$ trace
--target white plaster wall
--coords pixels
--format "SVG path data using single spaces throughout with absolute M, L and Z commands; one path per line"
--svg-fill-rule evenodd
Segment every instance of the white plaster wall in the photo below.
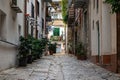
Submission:
M 60 1 L 62 0 L 53 0 L 51 1 L 56 2 Z
M 116 25 L 116 16 L 115 14 L 111 14 L 110 12 L 111 8 L 110 10 L 110 5 L 103 3 L 104 0 L 99 0 L 99 12 L 97 15 L 96 10 L 97 9 L 93 8 L 93 0 L 90 0 L 91 9 L 90 10 L 90 17 L 91 15 L 90 19 L 91 33 L 91 54 L 93 55 L 97 55 L 98 51 L 98 41 L 97 30 L 96 21 L 100 20 L 99 21 L 100 26 L 99 24 L 100 32 L 100 55 L 103 55 L 114 54 L 112 53 L 116 54 L 116 27 L 115 29 Z M 94 29 L 93 26 L 93 19 L 94 21 Z
M 20 15 L 16 15 L 18 14 L 10 7 L 10 0 L 0 0 L 0 10 L 2 10 L 6 15 L 5 24 L 3 28 L 4 28 L 4 32 L 3 34 L 5 38 L 5 40 L 15 44 L 18 44 L 18 24 L 22 26 L 23 28 L 23 21 L 22 17 L 23 19 L 23 14 L 21 13 L 17 13 Z M 15 66 L 16 61 L 17 49 L 13 46 L 6 43 L 0 41 L 0 70 L 1 70 L 11 67 Z M 22 0 L 19 2 L 19 6 L 22 10 L 23 11 L 22 7 L 23 8 L 22 4 L 23 5 L 24 4 L 23 0 Z M 22 33 L 23 35 L 23 32 Z
M 116 21 L 116 14 L 112 14 L 111 17 L 111 53 L 113 54 L 117 54 L 117 32 L 116 29 L 117 31 L 116 27 L 117 29 L 116 24 L 117 26 Z
M 99 10 L 97 14 L 96 8 L 97 7 L 93 8 L 93 0 L 90 0 L 91 9 L 90 12 L 90 20 L 91 18 L 90 22 L 91 26 L 90 24 L 91 28 L 91 55 L 98 55 L 98 37 L 97 32 L 98 34 L 97 29 L 96 22 L 99 21 L 99 22 L 100 26 L 99 24 L 100 32 L 101 32 L 101 7 L 100 9 L 101 4 L 99 0 Z M 94 21 L 94 28 L 93 25 L 93 19 Z M 101 38 L 101 34 L 100 35 L 100 40 Z M 96 2 L 96 0 L 95 0 L 95 4 Z M 96 4 L 94 5 L 96 6 Z
M 110 25 L 111 21 L 111 16 L 110 9 L 111 11 L 110 6 L 111 5 L 105 4 L 103 2 L 102 7 L 102 52 L 105 56 L 105 54 L 109 54 L 111 51 L 111 23 Z
M 54 19 L 62 19 L 62 13 L 60 12 L 56 12 L 58 13 L 52 13 L 52 14 L 51 18 Z M 57 14 L 57 17 L 53 15 Z

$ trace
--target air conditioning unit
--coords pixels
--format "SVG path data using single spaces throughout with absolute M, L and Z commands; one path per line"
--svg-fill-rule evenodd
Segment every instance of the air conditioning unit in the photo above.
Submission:
M 11 8 L 17 13 L 22 13 L 22 11 L 17 4 L 17 0 L 12 0 L 10 6 L 11 4 Z

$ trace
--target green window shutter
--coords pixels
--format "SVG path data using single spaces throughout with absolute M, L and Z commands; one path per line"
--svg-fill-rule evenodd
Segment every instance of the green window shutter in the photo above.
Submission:
M 55 36 L 59 36 L 60 34 L 60 29 L 58 28 L 54 28 L 53 35 Z

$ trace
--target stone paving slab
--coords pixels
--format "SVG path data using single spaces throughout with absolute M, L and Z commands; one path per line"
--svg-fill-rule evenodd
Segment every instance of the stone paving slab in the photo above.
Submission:
M 100 67 L 88 61 L 83 61 L 77 60 L 74 56 L 68 55 L 57 55 L 59 54 L 52 56 L 45 56 L 42 58 L 36 61 L 31 64 L 30 63 L 27 67 L 21 68 L 13 68 L 0 72 L 0 80 L 120 80 L 120 75 L 116 74 L 115 74 Z

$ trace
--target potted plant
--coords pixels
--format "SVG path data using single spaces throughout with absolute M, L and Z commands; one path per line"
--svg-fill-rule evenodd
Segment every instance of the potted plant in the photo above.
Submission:
M 44 46 L 42 40 L 35 39 L 34 38 L 32 47 L 32 51 L 34 58 L 34 60 L 39 59 L 42 55 Z
M 75 49 L 76 53 L 77 59 L 84 60 L 86 60 L 86 54 L 84 46 L 82 43 L 78 43 L 76 46 L 76 51 Z
M 50 47 L 48 47 L 50 55 L 53 55 L 53 53 L 56 53 L 56 43 L 53 44 L 51 43 L 50 42 L 48 46 Z
M 27 57 L 29 53 L 29 49 L 28 40 L 21 36 L 20 39 L 20 44 L 18 48 L 19 52 L 18 56 L 19 66 L 26 66 L 27 64 Z
M 36 60 L 37 58 L 37 52 L 38 44 L 38 40 L 34 38 L 32 42 L 32 47 L 33 59 Z
M 49 47 L 49 51 L 50 55 L 53 55 L 53 44 L 50 43 L 48 49 Z
M 68 53 L 71 54 L 72 54 L 72 42 L 69 42 L 68 45 Z
M 27 37 L 29 49 L 29 53 L 27 57 L 28 57 L 27 63 L 32 63 L 33 59 L 32 49 L 32 45 L 33 37 L 30 35 L 28 35 L 28 39 Z

